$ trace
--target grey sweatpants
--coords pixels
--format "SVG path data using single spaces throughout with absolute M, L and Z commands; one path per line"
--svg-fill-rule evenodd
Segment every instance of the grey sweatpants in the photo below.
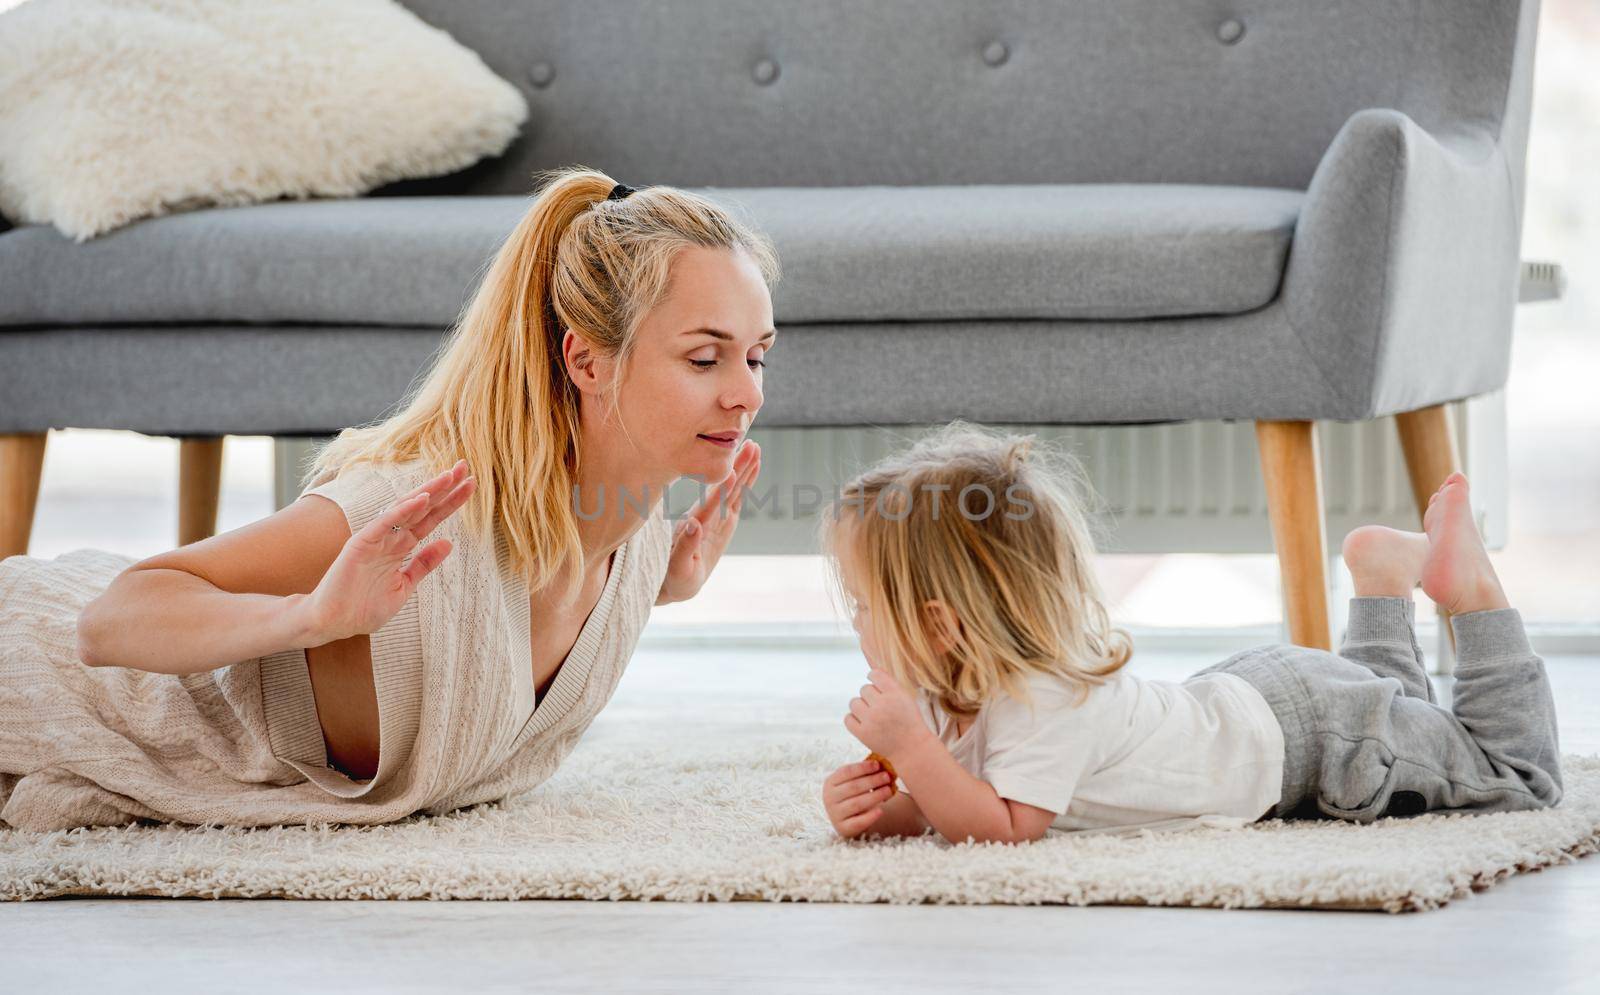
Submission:
M 1262 646 L 1241 652 L 1198 673 L 1225 671 L 1243 678 L 1263 694 L 1283 728 L 1286 747 L 1281 801 L 1262 818 L 1333 818 L 1358 822 L 1441 809 L 1496 811 L 1535 809 L 1556 805 L 1562 797 L 1559 742 L 1553 697 L 1542 659 L 1532 652 L 1518 611 L 1511 607 L 1450 616 L 1458 656 L 1451 710 L 1437 705 L 1415 636 L 1412 600 L 1398 597 L 1352 597 L 1348 627 L 1337 654 L 1293 645 Z

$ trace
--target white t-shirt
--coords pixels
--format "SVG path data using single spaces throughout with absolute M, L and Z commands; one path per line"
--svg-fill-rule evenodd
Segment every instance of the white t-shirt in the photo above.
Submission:
M 1129 833 L 1213 826 L 1238 827 L 1262 817 L 1281 797 L 1284 754 L 1283 730 L 1267 702 L 1253 686 L 1236 675 L 1215 671 L 1179 682 L 1140 679 L 1123 668 L 1102 685 L 1090 687 L 1087 699 L 1075 707 L 1077 689 L 1058 675 L 1030 674 L 1027 679 L 1036 712 L 1031 716 L 1026 702 L 1003 693 L 983 707 L 963 736 L 928 692 L 918 692 L 917 703 L 924 719 L 964 769 L 991 784 L 1002 797 L 1058 813 L 1050 830 Z

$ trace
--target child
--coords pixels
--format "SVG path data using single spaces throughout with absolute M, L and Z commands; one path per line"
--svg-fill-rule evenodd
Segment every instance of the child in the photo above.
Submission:
M 1031 437 L 1006 436 L 956 422 L 854 479 L 822 518 L 823 545 L 850 608 L 871 673 L 843 723 L 867 749 L 887 759 L 905 790 L 873 761 L 843 765 L 823 783 L 824 807 L 838 835 L 921 835 L 931 827 L 949 841 L 1035 841 L 1049 829 L 1111 832 L 1242 824 L 1269 818 L 1333 818 L 1359 822 L 1438 809 L 1505 811 L 1554 806 L 1562 796 L 1556 716 L 1543 662 L 1529 647 L 1519 613 L 1507 603 L 1472 520 L 1465 477 L 1453 473 L 1429 502 L 1422 535 L 1370 525 L 1351 532 L 1342 548 L 1356 588 L 1339 654 L 1286 644 L 1247 649 L 1180 682 L 1144 680 L 1124 670 L 1132 651 L 1126 632 L 1112 628 L 1092 569 L 1093 541 L 1071 485 L 1082 473 L 1070 456 L 1036 450 Z M 1413 631 L 1412 592 L 1417 584 L 1450 614 L 1459 659 L 1451 711 L 1437 705 Z

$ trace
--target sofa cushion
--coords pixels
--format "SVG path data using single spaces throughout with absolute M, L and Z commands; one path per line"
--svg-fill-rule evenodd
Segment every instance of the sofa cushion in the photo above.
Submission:
M 712 188 L 697 190 L 768 232 L 778 249 L 783 274 L 772 295 L 779 323 L 991 319 L 1128 319 L 1247 312 L 1276 296 L 1302 195 L 1298 190 L 1178 185 L 966 185 L 934 187 Z M 305 323 L 446 326 L 454 320 L 494 251 L 531 202 L 528 197 L 503 195 L 294 201 L 204 210 L 144 220 L 88 243 L 76 244 L 50 227 L 30 224 L 0 235 L 0 325 L 194 322 Z
M 518 87 L 489 70 L 477 53 L 391 0 L 276 0 L 269 4 L 210 0 L 76 0 L 26 4 L 5 14 L 0 36 L 0 204 L 15 220 L 51 224 L 80 243 L 140 218 L 205 206 L 268 202 L 284 196 L 353 197 L 393 180 L 448 174 L 507 149 L 530 114 Z

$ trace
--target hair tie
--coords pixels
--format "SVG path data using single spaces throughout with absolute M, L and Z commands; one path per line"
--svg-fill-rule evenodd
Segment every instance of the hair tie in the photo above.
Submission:
M 634 188 L 622 183 L 617 183 L 612 189 L 605 200 L 618 200 L 623 199 L 636 190 Z

